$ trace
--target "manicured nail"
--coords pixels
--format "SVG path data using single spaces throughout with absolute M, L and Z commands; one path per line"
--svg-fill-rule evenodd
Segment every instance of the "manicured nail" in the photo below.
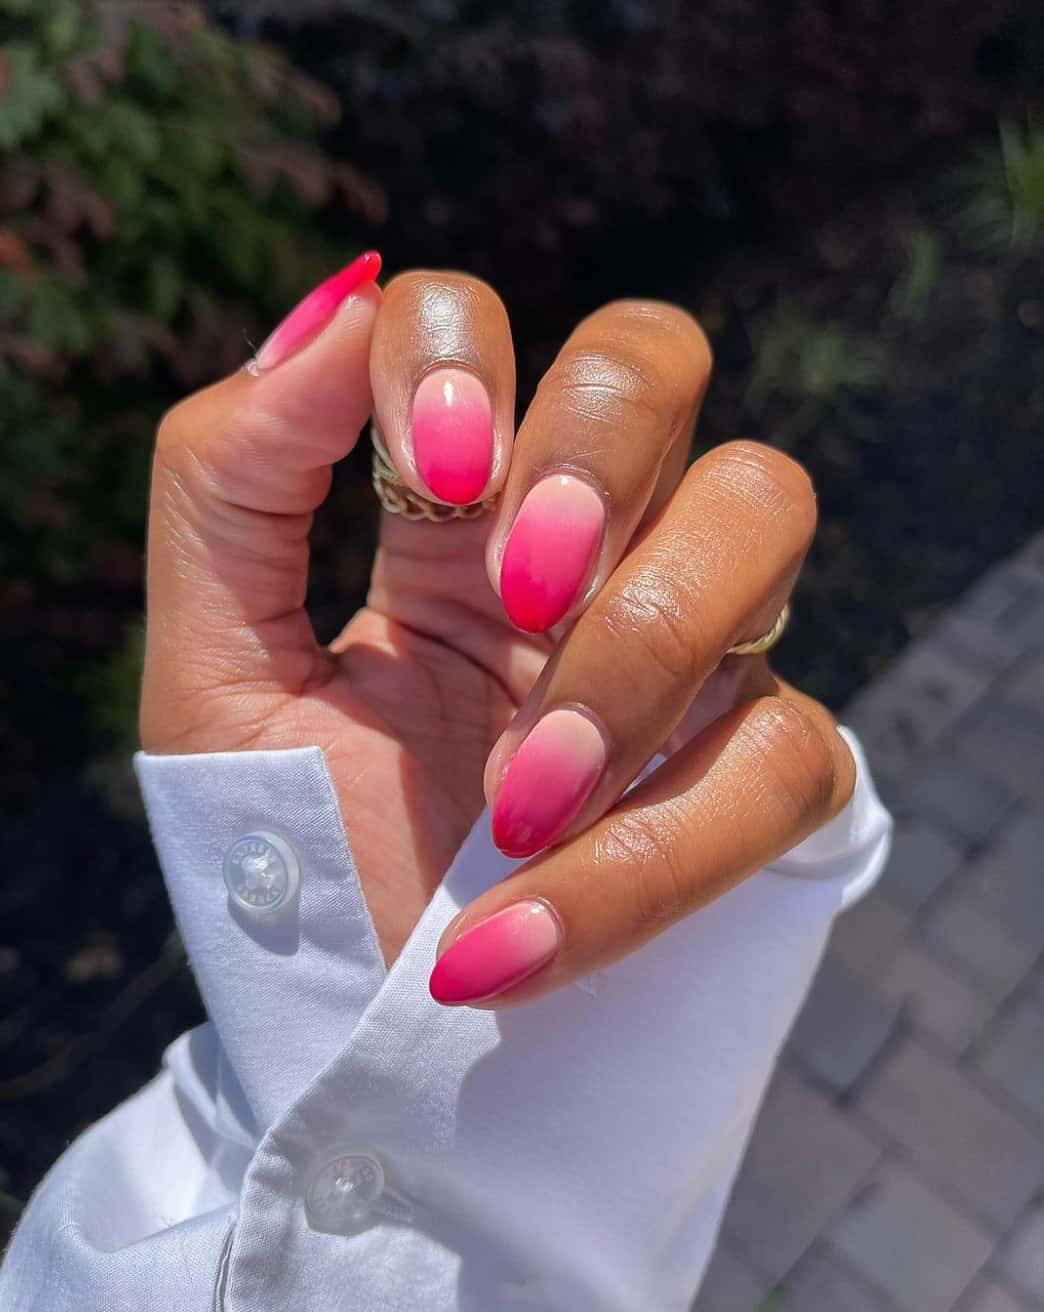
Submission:
M 474 374 L 460 368 L 439 368 L 426 375 L 417 387 L 413 402 L 411 426 L 414 455 L 419 475 L 436 498 L 454 504 L 467 504 L 478 500 L 489 481 L 493 460 L 493 429 L 491 403 L 484 385 Z
M 466 1004 L 486 1000 L 521 982 L 548 963 L 559 951 L 562 940 L 562 925 L 548 904 L 534 899 L 512 905 L 467 930 L 446 949 L 432 971 L 429 986 L 432 997 L 438 1002 L 449 1005 Z
M 492 819 L 492 834 L 497 847 L 510 857 L 527 857 L 545 847 L 571 823 L 592 792 L 606 765 L 606 749 L 601 733 L 587 717 L 570 709 L 557 709 L 541 718 L 509 761 L 495 798 Z
M 516 627 L 531 632 L 542 632 L 558 622 L 570 609 L 587 580 L 601 543 L 606 519 L 602 499 L 592 487 L 580 479 L 567 475 L 555 475 L 541 480 L 527 494 L 512 525 L 504 548 L 500 576 L 501 598 L 507 614 Z
M 253 374 L 267 372 L 293 355 L 314 338 L 331 320 L 339 307 L 349 295 L 365 283 L 374 280 L 380 272 L 381 258 L 377 251 L 368 251 L 315 288 L 289 313 L 263 343 L 248 367 Z

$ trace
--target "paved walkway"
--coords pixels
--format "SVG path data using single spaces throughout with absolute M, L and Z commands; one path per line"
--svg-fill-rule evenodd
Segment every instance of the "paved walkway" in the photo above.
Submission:
M 1031 1312 L 1044 1306 L 1044 544 L 1043 534 L 1016 557 L 990 571 L 923 640 L 914 644 L 851 705 L 843 718 L 861 734 L 898 825 L 893 860 L 878 889 L 838 923 L 826 958 L 768 1096 L 695 1312 Z

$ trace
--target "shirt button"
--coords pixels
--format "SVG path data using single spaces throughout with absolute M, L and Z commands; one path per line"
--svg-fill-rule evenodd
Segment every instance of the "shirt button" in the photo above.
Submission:
M 299 864 L 293 849 L 283 838 L 266 831 L 257 831 L 239 837 L 226 852 L 223 865 L 223 877 L 229 896 L 236 905 L 248 912 L 266 914 L 275 911 L 290 901 L 296 892 L 299 880 Z
M 371 1154 L 352 1150 L 344 1152 L 330 1159 L 315 1172 L 307 1191 L 305 1202 L 307 1219 L 312 1229 L 330 1234 L 350 1234 L 364 1226 L 385 1189 L 385 1176 L 380 1161 Z

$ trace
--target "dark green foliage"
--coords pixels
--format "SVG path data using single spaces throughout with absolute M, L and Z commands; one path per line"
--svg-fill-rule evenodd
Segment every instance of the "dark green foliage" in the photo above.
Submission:
M 44 584 L 114 569 L 133 581 L 140 547 L 150 438 L 157 416 L 178 394 L 240 364 L 258 333 L 284 309 L 289 298 L 337 258 L 317 235 L 311 215 L 335 200 L 371 209 L 380 199 L 352 170 L 323 156 L 314 145 L 315 132 L 338 116 L 335 99 L 266 47 L 236 41 L 207 23 L 198 4 L 148 5 L 77 0 L 0 0 L 0 507 L 7 529 L 0 539 L 0 576 L 23 599 Z

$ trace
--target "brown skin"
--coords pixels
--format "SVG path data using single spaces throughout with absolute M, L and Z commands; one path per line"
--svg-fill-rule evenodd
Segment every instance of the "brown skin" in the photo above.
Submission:
M 525 895 L 552 901 L 566 929 L 565 949 L 551 968 L 486 1005 L 502 1006 L 545 992 L 620 957 L 795 844 L 843 806 L 854 786 L 854 763 L 828 712 L 775 678 L 763 657 L 721 659 L 728 646 L 767 630 L 789 593 L 814 530 L 815 498 L 802 468 L 780 453 L 750 442 L 725 444 L 684 472 L 685 457 L 709 374 L 710 354 L 698 325 L 680 309 L 655 303 L 623 302 L 607 306 L 580 324 L 543 382 L 512 446 L 513 354 L 506 314 L 491 288 L 458 274 L 411 273 L 392 281 L 383 298 L 371 284 L 352 297 L 318 337 L 266 375 L 237 374 L 179 404 L 160 426 L 153 477 L 149 541 L 149 616 L 141 725 L 146 750 L 178 753 L 317 745 L 324 749 L 385 959 L 394 960 L 483 805 L 483 770 L 493 789 L 520 730 L 553 704 L 581 702 L 609 733 L 610 769 L 565 840 L 477 899 L 443 937 Z M 418 377 L 442 363 L 468 365 L 492 395 L 500 454 L 488 492 L 505 488 L 497 514 L 447 525 L 417 524 L 384 514 L 368 602 L 329 650 L 319 647 L 304 609 L 311 516 L 328 492 L 331 465 L 350 451 L 375 402 L 390 450 L 410 482 L 408 402 Z M 551 636 L 520 634 L 505 618 L 495 590 L 500 546 L 526 490 L 551 468 L 578 472 L 604 493 L 610 519 L 593 597 Z M 669 742 L 671 759 L 620 803 L 621 792 L 649 758 Z M 732 708 L 706 726 L 707 708 L 724 692 Z

